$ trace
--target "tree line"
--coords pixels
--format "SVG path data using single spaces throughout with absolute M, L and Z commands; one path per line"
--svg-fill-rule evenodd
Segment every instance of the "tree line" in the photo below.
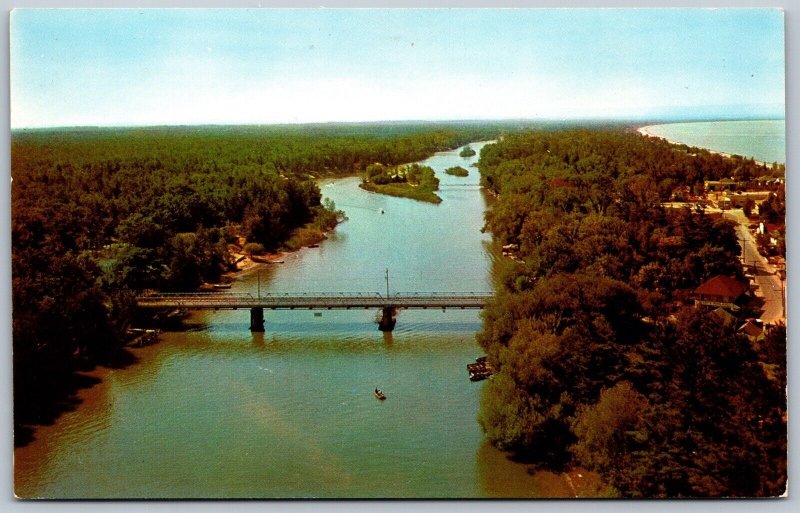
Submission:
M 687 294 L 705 280 L 718 274 L 741 277 L 740 249 L 733 223 L 689 209 L 663 209 L 675 186 L 696 186 L 704 180 L 733 176 L 754 177 L 765 174 L 763 166 L 745 158 L 730 159 L 695 148 L 673 145 L 622 129 L 542 130 L 510 135 L 482 149 L 479 165 L 482 183 L 499 196 L 486 214 L 486 229 L 515 256 L 502 266 L 494 300 L 484 312 L 484 326 L 478 338 L 497 374 L 485 385 L 479 420 L 490 441 L 523 460 L 552 469 L 582 468 L 597 471 L 608 485 L 607 495 L 630 497 L 770 496 L 784 492 L 786 480 L 785 328 L 781 325 L 767 329 L 765 340 L 755 344 L 737 330 L 738 322 L 686 305 Z

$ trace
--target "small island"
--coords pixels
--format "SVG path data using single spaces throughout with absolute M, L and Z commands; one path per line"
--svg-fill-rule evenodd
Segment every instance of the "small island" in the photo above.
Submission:
M 465 157 L 470 157 L 476 155 L 476 151 L 473 149 L 468 145 L 466 145 L 461 151 L 458 156 Z
M 469 176 L 469 171 L 461 166 L 456 166 L 446 169 L 445 172 L 446 174 L 459 177 L 465 177 Z
M 399 197 L 403 197 L 438 204 L 443 200 L 433 192 L 439 189 L 439 181 L 431 167 L 414 164 L 392 167 L 376 163 L 368 166 L 359 187 L 368 191 Z

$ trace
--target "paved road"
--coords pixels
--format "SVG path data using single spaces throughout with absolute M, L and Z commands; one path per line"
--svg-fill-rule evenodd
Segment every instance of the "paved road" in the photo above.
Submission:
M 723 211 L 713 207 L 705 207 L 705 213 L 722 213 L 724 217 L 737 223 L 736 231 L 740 242 L 743 246 L 743 257 L 747 266 L 755 266 L 754 280 L 757 285 L 756 296 L 764 299 L 763 312 L 760 318 L 766 323 L 774 323 L 785 319 L 785 310 L 784 306 L 785 294 L 785 283 L 781 281 L 774 268 L 758 251 L 756 242 L 748 229 L 749 222 L 740 209 L 727 210 Z M 665 207 L 678 208 L 686 207 L 686 203 L 666 203 Z
M 756 295 L 764 298 L 763 312 L 760 318 L 766 323 L 772 323 L 785 319 L 783 284 L 775 270 L 759 252 L 754 238 L 747 229 L 748 221 L 740 210 L 733 210 L 724 212 L 725 217 L 737 222 L 737 233 L 740 241 L 744 247 L 744 258 L 746 266 L 755 266 L 755 281 L 758 286 Z

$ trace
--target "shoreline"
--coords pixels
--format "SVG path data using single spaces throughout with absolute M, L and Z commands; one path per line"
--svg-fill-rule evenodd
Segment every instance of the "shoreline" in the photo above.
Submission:
M 377 185 L 370 182 L 363 182 L 358 185 L 361 189 L 372 193 L 414 200 L 437 205 L 442 202 L 441 197 L 436 194 L 434 190 L 424 189 L 419 189 L 419 186 L 409 184 L 405 182 L 393 184 Z
M 654 133 L 648 130 L 659 125 L 648 125 L 636 128 L 636 131 L 643 136 L 650 137 L 663 140 L 670 144 L 677 145 L 684 145 L 690 147 L 695 147 L 703 149 L 712 154 L 720 155 L 721 156 L 732 159 L 736 157 L 744 159 L 751 159 L 756 163 L 769 168 L 774 163 L 768 163 L 764 161 L 757 160 L 753 157 L 747 157 L 740 155 L 736 156 L 733 154 L 728 153 L 701 146 L 697 146 L 683 142 L 675 141 Z M 779 165 L 785 165 L 785 163 L 778 162 Z
M 289 255 L 296 254 L 303 250 L 317 247 L 326 240 L 329 233 L 336 229 L 336 225 L 329 230 L 322 232 L 322 237 L 298 248 L 293 250 L 285 249 L 273 252 L 267 252 L 261 255 L 249 255 L 243 252 L 244 245 L 240 239 L 240 244 L 228 244 L 228 251 L 229 255 L 234 262 L 234 269 L 225 272 L 220 275 L 220 279 L 216 283 L 204 282 L 198 289 L 198 291 L 216 291 L 215 286 L 220 285 L 233 286 L 237 279 L 250 274 L 265 267 L 284 263 L 285 258 Z
M 647 129 L 653 128 L 653 127 L 658 125 L 646 125 L 648 126 L 641 127 L 637 129 L 637 132 L 646 137 L 650 137 L 658 139 L 662 139 L 668 143 L 675 145 L 683 145 L 693 147 L 692 145 L 682 142 L 672 140 L 654 133 Z M 705 150 L 710 153 L 718 155 L 729 158 L 734 158 L 733 154 L 731 154 L 720 151 L 698 146 L 695 146 Z M 764 163 L 759 161 L 755 161 L 759 163 Z

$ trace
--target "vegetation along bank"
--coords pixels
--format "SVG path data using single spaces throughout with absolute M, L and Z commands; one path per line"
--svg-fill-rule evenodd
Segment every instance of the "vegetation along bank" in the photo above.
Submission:
M 734 222 L 696 208 L 663 208 L 676 189 L 701 190 L 705 181 L 732 177 L 744 181 L 784 171 L 782 166 L 770 168 L 748 159 L 726 157 L 621 130 L 570 129 L 512 134 L 482 149 L 479 165 L 482 184 L 499 196 L 486 215 L 486 227 L 507 252 L 495 298 L 484 313 L 484 327 L 478 338 L 497 374 L 485 385 L 479 420 L 490 441 L 521 459 L 551 469 L 582 468 L 598 472 L 607 482 L 606 495 L 627 497 L 768 496 L 783 493 L 786 481 L 785 325 L 769 326 L 757 343 L 739 330 L 748 310 L 696 306 L 689 300 L 692 290 L 715 276 L 744 279 Z

